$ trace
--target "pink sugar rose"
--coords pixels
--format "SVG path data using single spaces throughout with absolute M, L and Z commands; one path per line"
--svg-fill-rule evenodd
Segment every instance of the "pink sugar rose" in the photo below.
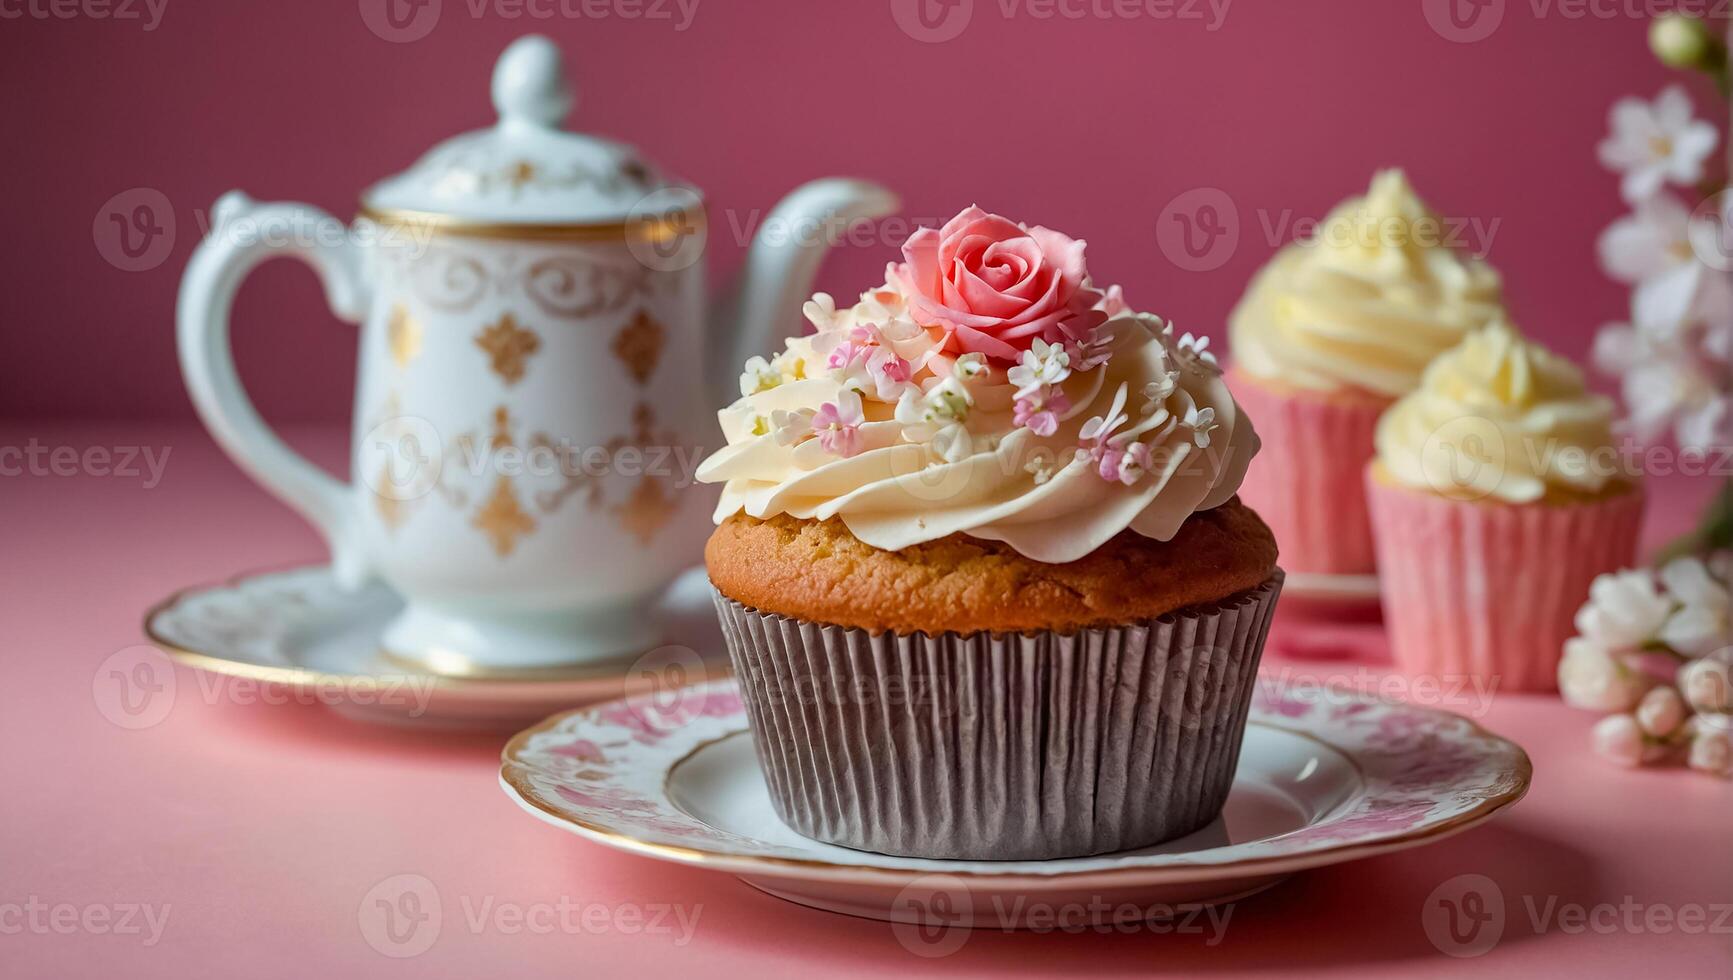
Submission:
M 918 323 L 950 332 L 949 348 L 1015 362 L 1037 337 L 1053 344 L 1084 338 L 1108 316 L 1098 308 L 1105 294 L 1089 285 L 1084 259 L 1085 243 L 1043 227 L 1029 228 L 971 206 L 939 229 L 921 228 L 903 244 L 904 263 L 894 268 L 895 278 L 905 293 L 910 314 Z

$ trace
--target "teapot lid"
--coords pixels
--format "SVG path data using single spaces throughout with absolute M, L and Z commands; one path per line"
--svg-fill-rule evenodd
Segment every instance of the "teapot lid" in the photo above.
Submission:
M 576 101 L 556 44 L 543 35 L 528 35 L 515 40 L 501 55 L 492 77 L 492 99 L 500 119 L 494 127 L 468 132 L 438 144 L 409 169 L 375 184 L 362 194 L 362 215 L 375 219 L 427 222 L 443 225 L 484 224 L 566 226 L 614 224 L 646 217 L 647 195 L 672 189 L 629 145 L 560 128 Z M 679 195 L 656 194 L 665 202 Z M 676 210 L 665 203 L 656 211 Z

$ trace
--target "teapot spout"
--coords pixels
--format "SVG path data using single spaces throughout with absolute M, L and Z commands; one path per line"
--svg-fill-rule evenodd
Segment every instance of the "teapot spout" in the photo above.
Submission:
M 731 404 L 739 395 L 737 382 L 742 363 L 753 354 L 770 355 L 779 338 L 791 330 L 809 294 L 819 266 L 828 248 L 839 240 L 852 222 L 889 215 L 900 209 L 900 201 L 892 192 L 876 184 L 856 179 L 828 178 L 807 183 L 786 196 L 764 221 L 750 246 L 744 268 L 734 286 L 719 299 L 711 317 L 713 336 L 733 339 L 708 361 L 709 386 L 714 405 Z

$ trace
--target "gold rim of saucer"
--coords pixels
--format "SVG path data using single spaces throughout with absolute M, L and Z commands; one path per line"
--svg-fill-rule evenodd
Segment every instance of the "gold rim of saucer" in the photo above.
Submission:
M 1298 854 L 1262 857 L 1222 863 L 1179 863 L 1156 867 L 1121 867 L 1063 873 L 1065 878 L 1116 880 L 1153 876 L 1172 881 L 1261 873 L 1282 874 L 1400 850 L 1454 835 L 1482 823 L 1524 798 L 1533 782 L 1533 763 L 1520 744 L 1493 733 L 1473 720 L 1446 710 L 1404 705 L 1407 710 L 1446 716 L 1466 723 L 1476 736 L 1501 743 L 1513 752 L 1508 784 L 1480 800 L 1474 807 L 1430 826 L 1412 829 L 1385 838 L 1326 845 Z M 921 872 L 904 868 L 752 854 L 662 843 L 577 817 L 545 799 L 528 773 L 533 768 L 520 758 L 533 737 L 555 728 L 569 716 L 597 712 L 618 701 L 593 704 L 558 713 L 514 735 L 501 751 L 500 779 L 519 803 L 538 812 L 551 822 L 578 829 L 583 835 L 617 848 L 695 866 L 713 867 L 734 874 L 760 873 L 771 877 L 793 877 L 802 872 L 833 876 L 904 880 Z M 1037 873 L 945 870 L 946 876 L 1002 884 L 1045 877 Z M 1364 771 L 1353 755 L 1319 735 L 1274 723 L 1257 723 L 1322 744 L 1346 758 L 1364 778 Z M 741 733 L 736 730 L 695 746 L 668 767 L 663 786 L 680 765 L 709 745 Z
M 357 217 L 382 225 L 459 236 L 511 240 L 612 242 L 629 241 L 661 244 L 701 230 L 707 225 L 706 212 L 701 208 L 694 211 L 678 211 L 666 215 L 595 224 L 523 223 L 480 221 L 442 213 L 407 209 L 377 208 L 362 202 Z
M 259 568 L 241 572 L 218 581 L 197 583 L 180 588 L 145 609 L 140 628 L 147 640 L 176 662 L 197 670 L 264 683 L 300 687 L 328 686 L 346 688 L 376 684 L 381 675 L 366 673 L 343 673 L 297 664 L 264 664 L 236 659 L 218 650 L 189 648 L 169 639 L 156 629 L 155 620 L 194 594 L 233 588 L 264 577 L 320 569 L 318 562 Z M 427 678 L 436 690 L 472 692 L 485 690 L 502 697 L 520 693 L 527 697 L 543 697 L 548 685 L 622 681 L 619 691 L 602 699 L 632 694 L 625 670 L 631 658 L 565 667 L 510 670 L 478 667 L 468 673 L 440 673 L 415 660 L 378 647 L 375 656 L 404 674 Z

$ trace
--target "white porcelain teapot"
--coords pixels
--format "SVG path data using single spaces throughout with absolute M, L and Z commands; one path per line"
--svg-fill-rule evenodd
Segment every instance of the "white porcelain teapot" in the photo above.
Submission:
M 559 129 L 574 101 L 553 42 L 531 35 L 512 43 L 496 66 L 492 85 L 498 125 L 447 140 L 405 172 L 372 186 L 351 226 L 303 203 L 256 203 L 235 192 L 218 201 L 214 226 L 184 273 L 178 308 L 179 359 L 194 402 L 218 442 L 252 476 L 313 523 L 328 541 L 339 580 L 352 587 L 378 575 L 403 595 L 407 607 L 380 639 L 385 652 L 443 672 L 474 673 L 553 667 L 625 655 L 654 646 L 658 634 L 646 607 L 696 557 L 712 500 L 691 476 L 716 427 L 712 410 L 736 398 L 739 364 L 791 329 L 834 228 L 896 210 L 895 197 L 872 184 L 835 178 L 804 185 L 777 206 L 759 231 L 736 289 L 708 311 L 703 281 L 706 213 L 697 192 L 663 179 L 628 146 Z M 263 422 L 241 388 L 230 352 L 227 320 L 238 285 L 257 263 L 284 253 L 301 258 L 318 271 L 337 316 L 361 324 L 351 483 L 340 482 L 291 451 Z

